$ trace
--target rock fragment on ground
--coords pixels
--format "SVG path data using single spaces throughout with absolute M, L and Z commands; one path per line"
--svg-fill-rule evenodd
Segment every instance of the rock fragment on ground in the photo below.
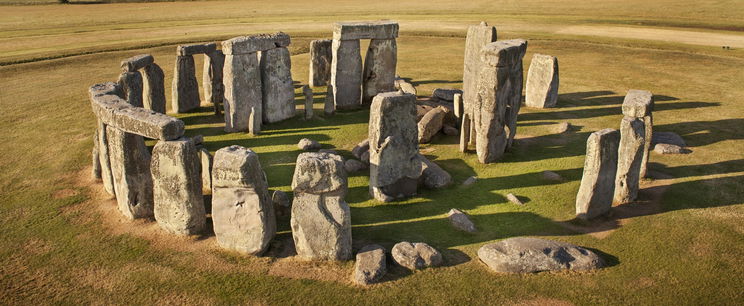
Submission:
M 604 261 L 598 255 L 591 251 L 573 244 L 536 238 L 518 237 L 506 239 L 495 243 L 490 243 L 483 246 L 478 250 L 478 258 L 495 272 L 518 273 L 531 273 L 543 271 L 554 271 L 565 270 L 582 271 L 600 268 L 604 266 Z
M 304 151 L 318 150 L 322 146 L 317 141 L 309 139 L 310 138 L 302 138 L 298 143 L 298 148 Z
M 414 270 L 437 266 L 441 265 L 443 261 L 441 253 L 432 247 L 425 243 L 420 242 L 416 243 L 412 243 L 403 241 L 394 245 L 391 252 L 393 259 L 397 264 L 410 270 Z
M 453 227 L 459 230 L 472 233 L 477 231 L 477 230 L 474 224 L 470 219 L 468 215 L 461 211 L 453 208 L 448 213 L 448 218 Z
M 687 149 L 673 144 L 659 143 L 654 146 L 654 152 L 658 154 L 686 154 L 691 152 L 691 151 Z
M 517 196 L 512 193 L 508 193 L 506 196 L 507 200 L 509 200 L 511 203 L 523 206 L 524 204 Z
M 367 285 L 378 282 L 383 277 L 387 271 L 386 266 L 386 260 L 385 249 L 381 246 L 376 244 L 372 244 L 363 247 L 357 254 L 356 257 L 353 280 L 358 284 L 363 285 Z

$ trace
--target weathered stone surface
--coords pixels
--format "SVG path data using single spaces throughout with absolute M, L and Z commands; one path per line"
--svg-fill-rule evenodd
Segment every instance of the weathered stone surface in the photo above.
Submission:
M 203 75 L 203 88 L 205 101 L 214 105 L 215 115 L 219 116 L 221 114 L 220 107 L 224 100 L 224 90 L 223 75 L 225 56 L 220 50 L 216 50 L 208 54 L 205 54 L 204 58 Z
M 127 102 L 133 106 L 138 107 L 143 107 L 143 81 L 142 74 L 138 71 L 131 72 L 125 72 L 121 73 L 118 82 L 120 87 L 124 93 L 124 97 Z
M 467 186 L 471 185 L 477 182 L 477 177 L 473 176 L 469 176 L 465 181 L 463 181 L 462 185 Z
M 371 39 L 364 63 L 363 74 L 363 89 L 362 104 L 369 105 L 376 94 L 386 92 L 395 91 L 395 75 L 397 63 L 397 44 L 395 39 Z
M 634 90 L 632 89 L 627 92 L 622 105 L 622 111 L 625 116 L 636 118 L 642 118 L 646 116 L 651 114 L 654 106 L 653 100 L 653 96 L 651 92 L 643 90 Z
M 427 105 L 423 105 L 417 104 L 416 107 L 416 121 L 419 122 L 420 122 L 423 117 L 429 112 L 434 109 L 434 107 Z
M 609 211 L 611 207 L 614 194 L 615 180 L 617 171 L 618 151 L 620 136 L 619 131 L 612 129 L 605 129 L 592 133 L 589 137 L 587 141 L 586 155 L 581 183 L 576 200 L 576 214 L 579 219 L 590 219 L 603 214 Z
M 262 107 L 262 93 L 261 76 L 258 58 L 256 53 L 241 54 L 233 55 L 226 52 L 223 76 L 223 81 L 225 89 L 224 102 L 225 132 L 234 132 L 247 131 L 254 134 L 254 126 L 258 125 L 260 130 L 260 126 Z M 249 125 L 252 112 L 257 112 L 257 122 Z
M 324 115 L 327 116 L 333 115 L 335 112 L 335 104 L 334 99 L 333 88 L 332 84 L 327 86 L 326 96 L 324 102 Z
M 262 122 L 260 110 L 256 107 L 251 107 L 250 109 L 250 113 L 248 121 L 249 131 L 250 135 L 259 135 L 261 131 L 261 122 Z
M 166 112 L 166 102 L 164 82 L 164 73 L 160 66 L 154 63 L 144 68 L 143 81 L 143 107 L 158 113 L 165 114 Z
M 559 69 L 557 57 L 541 54 L 534 54 L 528 72 L 526 84 L 525 104 L 529 107 L 540 108 L 550 108 L 557 106 L 559 82 Z
M 176 61 L 172 86 L 172 103 L 173 111 L 179 113 L 187 112 L 195 109 L 200 106 L 200 101 L 196 76 L 194 58 L 190 55 L 186 56 L 177 56 Z
M 641 119 L 625 116 L 622 120 L 620 126 L 620 139 L 618 151 L 618 159 L 614 193 L 614 203 L 622 204 L 631 202 L 635 200 L 637 196 L 639 187 L 641 166 L 645 141 L 644 123 Z
M 150 156 L 143 137 L 125 132 L 112 126 L 107 126 L 106 131 L 112 179 L 119 211 L 128 219 L 148 218 L 153 216 L 153 182 L 150 176 Z
M 312 119 L 314 113 L 313 110 L 313 105 L 314 99 L 312 89 L 307 85 L 303 85 L 302 90 L 305 104 L 304 105 L 305 120 L 309 120 Z
M 370 152 L 368 151 L 364 151 L 366 152 L 363 152 L 360 158 L 360 160 L 364 163 L 368 165 L 370 164 Z
M 291 65 L 290 54 L 287 48 L 276 48 L 261 52 L 260 68 L 262 92 L 262 114 L 264 123 L 271 123 L 281 121 L 295 116 L 294 90 L 291 72 Z
M 542 172 L 542 178 L 549 181 L 563 181 L 563 180 L 562 176 L 555 172 L 546 170 Z
M 452 226 L 459 230 L 472 233 L 476 232 L 477 230 L 474 224 L 470 219 L 468 215 L 461 211 L 453 208 L 448 213 L 448 218 Z
M 333 56 L 331 72 L 331 84 L 333 88 L 333 97 L 336 110 L 349 110 L 359 108 L 361 103 L 362 65 L 359 40 L 336 40 L 334 39 L 332 43 L 332 50 Z
M 484 65 L 481 58 L 481 49 L 486 45 L 497 40 L 497 35 L 496 28 L 492 26 L 488 26 L 484 21 L 479 25 L 469 26 L 466 38 L 465 47 L 463 78 L 463 97 L 464 113 L 469 114 L 473 124 L 477 122 L 474 118 L 473 105 L 475 105 L 478 92 L 478 82 L 480 70 Z
M 412 243 L 403 241 L 394 245 L 391 251 L 393 259 L 397 264 L 410 270 L 414 270 L 437 266 L 441 265 L 443 261 L 441 253 L 424 242 Z
M 396 22 L 384 20 L 379 21 L 357 22 L 338 22 L 334 24 L 333 34 L 333 40 L 348 40 L 371 39 L 393 39 L 398 37 L 399 27 L 398 23 Z
M 453 95 L 454 113 L 458 121 L 460 124 L 463 117 L 464 112 L 462 98 L 462 93 L 456 93 Z
M 459 150 L 461 152 L 467 152 L 469 140 L 470 140 L 471 122 L 469 115 L 470 114 L 463 114 L 463 117 L 460 131 Z
M 169 232 L 181 235 L 191 235 L 201 233 L 206 228 L 206 215 L 202 192 L 201 164 L 199 154 L 192 140 L 187 138 L 182 138 L 174 141 L 159 141 L 153 149 L 152 166 L 152 177 L 154 184 L 154 215 L 160 227 Z
M 369 139 L 365 139 L 357 144 L 352 150 L 352 155 L 356 157 L 361 159 L 362 154 L 369 151 L 370 144 Z
M 92 179 L 97 180 L 102 179 L 102 172 L 99 151 L 100 151 L 99 146 L 99 140 L 98 129 L 94 132 L 93 143 L 93 147 L 91 156 L 92 162 Z
M 488 267 L 497 272 L 514 273 L 531 273 L 543 271 L 556 271 L 563 270 L 582 271 L 600 268 L 604 266 L 604 261 L 592 251 L 567 243 L 535 238 L 517 237 L 507 239 L 494 243 L 490 243 L 483 246 L 478 250 L 478 256 Z
M 121 68 L 123 72 L 133 72 L 146 67 L 154 63 L 154 59 L 152 55 L 148 54 L 143 54 L 141 55 L 137 55 L 121 61 Z
M 415 194 L 418 179 L 421 174 L 421 162 L 417 159 L 418 151 L 418 131 L 415 119 L 415 95 L 393 92 L 378 94 L 373 100 L 370 111 L 369 132 L 370 188 L 371 196 L 380 201 L 391 201 L 396 198 L 411 196 Z
M 415 86 L 403 79 L 399 77 L 396 77 L 394 82 L 394 86 L 395 90 L 400 90 L 404 92 L 405 93 L 416 95 L 417 93 Z
M 358 253 L 357 252 L 353 279 L 355 283 L 362 285 L 367 285 L 378 282 L 385 274 L 387 272 L 386 267 L 386 259 L 385 250 L 382 246 L 375 244 L 364 246 Z
M 458 89 L 438 88 L 433 91 L 432 96 L 437 98 L 441 100 L 453 102 L 455 99 L 455 95 L 462 95 L 463 91 Z
M 657 144 L 656 144 L 654 148 L 654 152 L 658 154 L 687 154 L 691 152 L 690 150 L 673 144 L 659 143 Z
M 351 173 L 366 169 L 368 168 L 368 165 L 358 160 L 353 159 L 349 159 L 344 162 L 344 167 L 347 173 Z
M 302 138 L 298 143 L 298 148 L 304 151 L 316 150 L 320 149 L 321 145 L 317 141 L 309 139 L 310 138 Z
M 208 149 L 201 147 L 203 148 L 198 148 L 198 152 L 200 161 L 201 168 L 202 188 L 202 192 L 211 192 L 212 188 L 211 177 L 211 172 L 213 162 L 213 158 L 211 154 Z
M 570 123 L 566 122 L 562 122 L 557 124 L 552 128 L 552 132 L 556 134 L 561 134 L 566 132 L 570 130 L 571 126 Z
M 327 153 L 303 153 L 298 156 L 292 183 L 294 197 L 290 223 L 297 253 L 301 257 L 307 259 L 336 260 L 348 260 L 352 257 L 351 242 L 351 219 L 349 207 L 344 198 L 347 191 L 347 175 L 344 169 L 343 158 L 339 155 Z
M 448 125 L 443 125 L 442 130 L 443 133 L 448 136 L 456 136 L 460 133 L 459 132 L 455 127 Z
M 518 205 L 523 206 L 524 204 L 517 196 L 512 193 L 508 193 L 506 196 L 507 200 L 514 204 Z
M 272 204 L 274 205 L 275 209 L 280 208 L 289 208 L 291 207 L 291 203 L 289 199 L 289 197 L 286 192 L 279 190 L 275 190 L 272 194 Z
M 659 143 L 676 145 L 682 147 L 686 147 L 686 143 L 682 137 L 677 134 L 673 132 L 654 132 L 652 136 L 652 145 L 661 144 Z
M 644 138 L 645 143 L 644 144 L 643 155 L 641 164 L 640 177 L 643 178 L 647 176 L 649 155 L 652 147 L 651 143 L 653 134 L 653 115 L 649 114 L 642 119 L 644 123 L 644 129 L 645 133 Z
M 171 140 L 180 138 L 184 132 L 184 124 L 181 120 L 138 107 L 134 107 L 116 95 L 118 86 L 114 83 L 94 84 L 89 90 L 93 112 L 103 124 L 112 126 L 127 132 L 150 138 L 164 140 Z
M 328 39 L 326 40 L 313 40 L 310 44 L 310 54 L 309 81 L 310 86 L 314 87 L 319 86 L 324 86 L 329 84 L 331 75 L 332 51 L 332 40 Z
M 177 48 L 177 56 L 189 56 L 197 54 L 208 54 L 213 52 L 217 50 L 216 43 L 204 43 L 200 44 L 196 44 L 180 45 Z
M 222 50 L 225 55 L 234 55 L 255 53 L 259 51 L 264 51 L 276 48 L 280 48 L 289 46 L 291 42 L 290 36 L 281 32 L 273 34 L 261 34 L 257 35 L 236 37 L 222 42 Z
M 484 65 L 477 80 L 478 86 L 478 91 L 472 106 L 473 120 L 476 132 L 476 149 L 479 161 L 483 163 L 491 163 L 502 157 L 505 151 L 510 145 L 516 133 L 516 118 L 521 104 L 522 82 L 522 58 L 526 52 L 527 42 L 520 39 L 501 41 L 488 44 L 482 49 L 481 60 Z
M 96 136 L 97 136 L 98 154 L 99 161 L 101 168 L 101 178 L 106 192 L 111 195 L 115 195 L 115 190 L 112 171 L 110 161 L 110 157 L 108 145 L 107 128 L 105 124 L 104 125 L 100 119 L 98 120 Z
M 237 145 L 233 145 L 219 150 L 215 153 L 212 178 L 213 187 L 212 198 L 212 215 L 217 242 L 221 247 L 252 255 L 260 254 L 265 251 L 276 232 L 276 221 L 274 207 L 268 189 L 268 185 L 257 154 L 251 150 Z
M 430 142 L 432 137 L 438 133 L 441 130 L 445 115 L 445 111 L 441 108 L 437 107 L 424 115 L 417 125 L 418 133 L 418 143 L 426 143 Z
M 422 172 L 420 179 L 424 186 L 430 189 L 438 189 L 443 188 L 451 184 L 452 180 L 451 175 L 435 163 L 431 161 L 422 155 L 418 153 L 418 158 L 421 162 Z

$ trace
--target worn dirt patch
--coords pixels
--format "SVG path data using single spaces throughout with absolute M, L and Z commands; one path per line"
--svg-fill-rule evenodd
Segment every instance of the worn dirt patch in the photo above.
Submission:
M 538 297 L 533 299 L 520 301 L 510 305 L 521 306 L 569 306 L 574 304 L 568 301 L 561 300 L 552 298 Z

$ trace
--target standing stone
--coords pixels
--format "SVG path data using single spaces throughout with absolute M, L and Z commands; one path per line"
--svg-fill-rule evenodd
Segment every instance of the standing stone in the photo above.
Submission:
M 378 94 L 373 100 L 370 111 L 369 132 L 370 190 L 371 195 L 379 201 L 388 202 L 398 198 L 408 197 L 416 194 L 417 182 L 421 174 L 421 163 L 418 159 L 418 132 L 416 120 L 415 95 L 395 92 Z
M 386 256 L 384 247 L 375 244 L 365 246 L 357 253 L 356 258 L 353 280 L 358 284 L 363 285 L 367 285 L 378 282 L 385 274 L 387 272 L 386 267 Z
M 195 109 L 199 107 L 200 101 L 196 76 L 194 59 L 192 55 L 187 55 L 183 56 L 179 55 L 176 60 L 173 83 L 172 86 L 172 103 L 173 111 L 179 113 L 187 112 Z
M 526 92 L 525 103 L 527 107 L 542 108 L 548 108 L 556 106 L 558 98 L 559 76 L 558 60 L 554 56 L 539 54 L 534 54 L 529 69 L 526 84 Z
M 468 147 L 468 143 L 470 139 L 471 123 L 471 121 L 468 113 L 463 114 L 463 115 L 460 133 L 459 150 L 459 151 L 464 153 L 467 151 Z
M 325 99 L 324 104 L 324 115 L 327 116 L 333 115 L 335 112 L 335 104 L 333 94 L 333 87 L 332 85 L 328 85 Z
M 292 182 L 292 187 L 294 194 L 290 223 L 297 253 L 301 257 L 307 259 L 334 260 L 349 260 L 352 255 L 351 219 L 349 206 L 344 200 L 347 190 L 347 175 L 344 169 L 342 156 L 330 153 L 318 153 L 310 152 L 300 154 L 297 159 L 296 166 Z
M 263 253 L 276 233 L 276 221 L 274 208 L 268 189 L 268 185 L 257 154 L 251 150 L 237 145 L 233 145 L 219 150 L 215 153 L 213 167 L 212 181 L 213 185 L 212 200 L 212 214 L 214 229 L 218 244 L 224 248 L 238 251 L 243 253 L 255 255 Z
M 108 141 L 108 150 L 110 161 L 112 179 L 119 211 L 128 219 L 148 218 L 153 216 L 153 182 L 150 176 L 150 155 L 142 136 L 125 132 L 111 126 L 107 126 L 106 137 Z
M 453 97 L 454 111 L 454 113 L 459 123 L 463 122 L 462 121 L 463 116 L 464 112 L 462 98 L 462 94 L 460 93 L 455 93 Z
M 93 146 L 91 158 L 92 158 L 92 179 L 97 180 L 102 179 L 102 172 L 99 151 L 100 151 L 99 146 L 99 141 L 98 128 L 94 133 L 93 142 Z
M 312 119 L 313 115 L 313 100 L 314 102 L 312 89 L 307 85 L 303 85 L 302 90 L 304 97 L 305 102 L 304 106 L 305 114 L 305 119 L 308 120 Z
M 472 111 L 476 134 L 476 147 L 478 158 L 481 163 L 491 163 L 501 158 L 516 132 L 516 117 L 521 102 L 522 82 L 522 58 L 526 51 L 527 41 L 519 39 L 514 40 L 500 41 L 488 44 L 482 50 L 482 60 L 483 66 L 478 79 L 478 92 L 475 98 Z
M 482 22 L 478 25 L 474 26 L 469 26 L 466 39 L 465 46 L 463 81 L 463 99 L 464 113 L 470 114 L 470 118 L 474 123 L 478 122 L 473 111 L 478 92 L 478 82 L 480 70 L 484 65 L 481 58 L 481 49 L 488 44 L 497 40 L 497 35 L 496 28 L 492 26 L 488 26 L 486 22 Z
M 331 84 L 333 88 L 333 97 L 336 110 L 352 110 L 360 107 L 362 79 L 362 62 L 360 50 L 360 40 L 340 40 L 334 39 L 332 43 L 332 50 L 333 56 L 331 68 Z
M 159 141 L 153 149 L 152 166 L 152 177 L 154 184 L 154 214 L 159 226 L 169 232 L 180 235 L 192 235 L 200 233 L 205 229 L 206 225 L 205 207 L 202 194 L 201 164 L 199 154 L 196 147 L 191 139 L 183 137 L 177 140 L 167 141 Z
M 281 121 L 295 116 L 294 90 L 291 72 L 291 63 L 290 54 L 287 48 L 276 48 L 261 52 L 260 68 L 262 91 L 262 120 L 266 123 L 271 123 Z
M 639 118 L 643 120 L 645 130 L 643 155 L 640 168 L 640 178 L 646 177 L 647 172 L 647 167 L 649 155 L 649 151 L 652 149 L 653 123 L 653 115 L 652 115 L 654 104 L 653 95 L 651 92 L 643 90 L 636 90 L 630 89 L 626 95 L 623 102 L 622 107 L 623 115 L 635 118 Z
M 639 187 L 641 165 L 644 152 L 645 136 L 644 123 L 642 119 L 625 116 L 621 121 L 620 130 L 620 139 L 618 153 L 618 160 L 617 171 L 614 194 L 614 202 L 618 204 L 622 204 L 631 202 L 635 200 L 637 196 Z
M 220 50 L 216 50 L 208 54 L 205 54 L 204 58 L 203 77 L 203 86 L 205 101 L 214 105 L 214 109 L 215 115 L 219 116 L 221 114 L 220 105 L 223 103 L 224 97 L 223 71 L 224 67 L 225 56 Z
M 213 158 L 211 154 L 207 149 L 202 147 L 198 149 L 199 156 L 201 167 L 202 191 L 205 192 L 211 192 L 212 188 L 212 181 L 211 174 L 212 170 Z
M 119 78 L 118 82 L 120 87 L 123 91 L 125 100 L 130 104 L 137 107 L 143 107 L 143 81 L 141 73 L 138 71 L 133 71 L 131 72 L 122 72 Z
M 313 40 L 310 44 L 310 53 L 309 84 L 313 87 L 328 85 L 331 77 L 331 68 L 333 55 L 332 50 L 332 40 L 329 39 L 325 40 Z
M 166 103 L 164 82 L 164 73 L 160 66 L 154 63 L 144 68 L 144 73 L 143 77 L 144 81 L 143 92 L 143 107 L 150 110 L 163 114 L 166 114 Z
M 101 178 L 106 192 L 111 195 L 115 195 L 115 190 L 112 170 L 110 160 L 110 153 L 108 142 L 108 128 L 99 118 L 97 131 L 98 151 L 99 160 L 101 167 Z
M 261 76 L 257 53 L 235 54 L 225 53 L 225 62 L 223 74 L 223 79 L 225 90 L 224 102 L 225 132 L 234 132 L 247 131 L 254 134 L 253 125 L 249 125 L 249 120 L 252 113 L 256 111 L 261 112 L 262 105 Z M 258 116 L 258 120 L 257 124 L 260 126 L 261 116 Z M 225 46 L 223 42 L 223 51 Z
M 611 207 L 614 194 L 615 183 L 615 179 L 617 171 L 618 151 L 620 137 L 620 133 L 614 129 L 605 129 L 592 133 L 589 137 L 587 141 L 586 155 L 581 183 L 577 196 L 576 203 L 576 213 L 578 218 L 583 219 L 590 219 L 603 214 L 609 211 Z
M 363 93 L 362 102 L 366 105 L 370 104 L 375 95 L 384 92 L 395 91 L 395 75 L 397 63 L 397 44 L 395 39 L 372 39 L 365 57 L 363 73 Z

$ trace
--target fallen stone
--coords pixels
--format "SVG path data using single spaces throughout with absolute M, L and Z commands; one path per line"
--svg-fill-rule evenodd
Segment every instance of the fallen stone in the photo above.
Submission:
M 548 170 L 544 171 L 543 170 L 542 175 L 543 179 L 551 181 L 563 181 L 563 178 L 558 173 L 551 171 L 546 171 Z
M 655 146 L 656 145 L 661 143 L 666 144 L 670 144 L 675 145 L 681 147 L 687 147 L 686 143 L 682 137 L 677 134 L 673 132 L 653 132 L 652 141 L 651 145 Z
M 344 162 L 344 167 L 347 173 L 353 173 L 358 171 L 363 170 L 368 168 L 368 165 L 363 162 L 353 159 L 349 159 Z
M 557 134 L 561 134 L 566 132 L 570 130 L 571 126 L 570 123 L 566 122 L 562 122 L 557 124 L 552 128 L 553 133 Z
M 261 52 L 260 67 L 262 94 L 262 106 L 261 110 L 263 122 L 268 123 L 278 122 L 295 116 L 294 88 L 291 73 L 291 65 L 290 54 L 287 48 L 276 48 Z
M 691 152 L 691 151 L 687 149 L 673 144 L 659 143 L 660 144 L 656 144 L 654 148 L 654 152 L 658 154 L 687 154 Z
M 511 193 L 508 193 L 506 196 L 507 200 L 508 200 L 512 203 L 518 205 L 523 206 L 524 204 L 518 197 Z
M 430 111 L 423 116 L 423 118 L 419 121 L 417 126 L 418 130 L 418 143 L 426 143 L 430 142 L 432 137 L 438 133 L 442 128 L 443 123 L 445 115 L 445 111 L 441 108 L 438 107 Z
M 476 232 L 477 230 L 474 224 L 470 219 L 468 215 L 457 209 L 452 208 L 448 213 L 448 218 L 453 227 L 459 230 L 472 233 Z
M 434 109 L 434 107 L 427 105 L 423 105 L 417 104 L 416 107 L 416 121 L 419 122 L 420 122 L 423 117 L 429 112 Z
M 321 146 L 321 144 L 314 140 L 313 140 L 306 138 L 302 138 L 298 143 L 298 148 L 304 151 L 318 150 Z
M 309 84 L 313 87 L 328 85 L 331 75 L 332 51 L 332 40 L 329 39 L 325 40 L 313 40 L 310 44 L 310 53 Z
M 477 177 L 473 176 L 469 176 L 465 181 L 463 181 L 462 185 L 467 186 L 471 185 L 477 182 Z
M 369 150 L 369 139 L 365 139 L 356 145 L 355 146 L 352 150 L 352 155 L 356 157 L 361 159 L 361 155 Z
M 620 126 L 620 137 L 616 178 L 614 192 L 614 203 L 619 204 L 629 203 L 635 200 L 637 197 L 639 186 L 641 165 L 644 152 L 645 137 L 644 124 L 642 119 L 625 116 L 622 120 Z
M 395 75 L 397 63 L 397 44 L 395 39 L 371 39 L 364 62 L 363 75 L 362 103 L 366 105 L 370 104 L 375 95 L 379 93 L 386 92 L 395 91 Z
M 416 270 L 429 267 L 433 267 L 441 265 L 443 261 L 441 253 L 427 244 L 422 242 L 416 243 L 412 243 L 403 241 L 394 245 L 391 252 L 393 259 L 397 264 L 410 270 Z
M 453 102 L 455 98 L 453 97 L 457 94 L 462 95 L 464 91 L 457 89 L 450 89 L 438 88 L 433 91 L 433 92 L 432 96 L 445 101 Z
M 208 54 L 213 52 L 217 50 L 216 47 L 217 47 L 215 43 L 205 43 L 201 44 L 197 44 L 179 45 L 177 48 L 177 56 L 189 56 L 197 54 Z
M 395 78 L 394 84 L 395 90 L 401 90 L 405 93 L 416 95 L 417 93 L 415 86 L 403 79 L 398 77 Z
M 154 63 L 154 59 L 152 55 L 148 54 L 143 54 L 141 55 L 137 55 L 124 60 L 121 63 L 121 68 L 123 72 L 133 72 L 146 67 Z
M 556 106 L 558 100 L 559 74 L 558 61 L 556 57 L 548 55 L 538 54 L 534 54 L 529 69 L 526 84 L 525 105 L 529 107 L 538 108 L 550 108 Z
M 340 40 L 334 39 L 332 43 L 332 48 L 333 58 L 331 70 L 331 84 L 333 88 L 333 98 L 336 110 L 349 110 L 358 109 L 361 105 L 362 68 L 363 69 L 359 40 Z
M 445 187 L 451 184 L 452 180 L 451 175 L 435 163 L 431 161 L 422 155 L 418 153 L 418 158 L 421 162 L 422 172 L 420 179 L 424 186 L 430 189 L 440 189 Z
M 562 270 L 583 271 L 597 269 L 604 266 L 604 261 L 592 251 L 567 243 L 535 238 L 518 237 L 506 239 L 495 243 L 484 244 L 478 251 L 478 258 L 494 271 L 506 273 L 531 273 L 545 271 L 558 271 Z
M 355 22 L 338 22 L 334 24 L 333 35 L 333 40 L 349 40 L 372 39 L 392 39 L 398 37 L 399 27 L 397 22 L 388 21 L 384 21 Z
M 276 48 L 288 47 L 291 42 L 290 36 L 282 32 L 279 32 L 274 34 L 261 34 L 257 35 L 236 37 L 222 42 L 222 52 L 226 55 L 254 54 L 259 51 L 265 51 Z
M 312 119 L 313 115 L 313 103 L 314 101 L 312 89 L 307 85 L 304 85 L 302 88 L 303 93 L 305 102 L 304 106 L 305 116 L 305 120 L 309 120 Z
M 166 112 L 166 102 L 164 84 L 164 73 L 160 66 L 154 63 L 144 67 L 143 82 L 143 107 L 158 113 L 165 114 Z
M 262 94 L 261 76 L 258 57 L 255 53 L 233 55 L 225 51 L 223 41 L 223 50 L 226 54 L 223 75 L 223 81 L 225 90 L 224 101 L 225 132 L 240 132 L 245 131 L 255 134 L 260 131 L 260 125 L 262 118 L 261 114 L 263 101 Z M 251 115 L 256 119 L 251 122 Z
M 589 137 L 587 141 L 586 155 L 581 183 L 576 200 L 576 214 L 579 219 L 590 219 L 604 214 L 610 210 L 613 200 L 618 159 L 618 149 L 620 138 L 620 134 L 617 130 L 611 129 L 605 129 L 592 133 Z
M 106 133 L 112 180 L 119 211 L 128 219 L 149 218 L 153 216 L 153 181 L 150 175 L 150 155 L 142 136 L 131 134 L 111 126 L 106 126 Z
M 379 245 L 374 244 L 365 246 L 357 253 L 356 258 L 353 281 L 358 284 L 363 285 L 367 285 L 378 282 L 386 273 L 386 260 L 385 249 Z

